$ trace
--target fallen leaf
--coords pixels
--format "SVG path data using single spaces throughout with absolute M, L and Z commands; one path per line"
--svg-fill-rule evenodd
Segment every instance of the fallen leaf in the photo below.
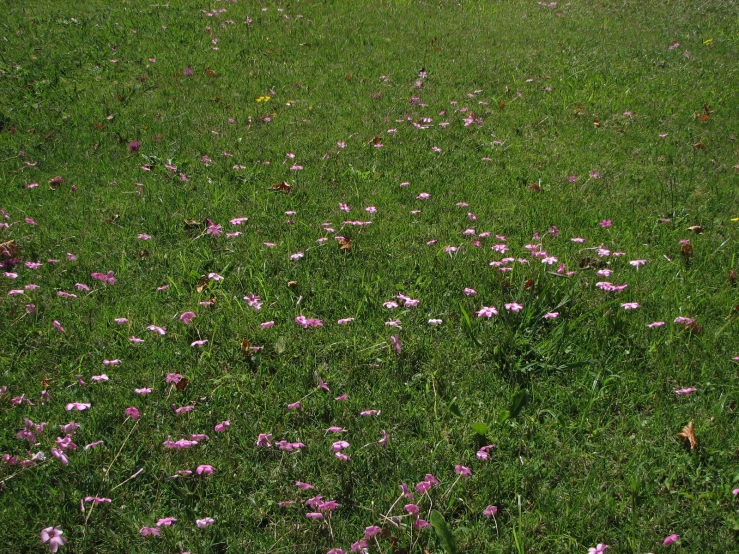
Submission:
M 682 432 L 678 433 L 677 436 L 682 439 L 689 442 L 691 450 L 695 450 L 698 446 L 697 439 L 694 432 L 694 422 L 691 420 L 688 425 L 683 428 Z
M 682 256 L 686 259 L 688 259 L 692 258 L 693 254 L 693 246 L 689 244 L 683 244 L 681 247 L 681 252 Z
M 505 110 L 506 104 L 504 102 L 500 102 L 499 105 L 499 109 L 503 110 L 504 108 Z
M 181 391 L 185 389 L 188 385 L 190 380 L 186 377 L 184 377 L 178 381 L 175 385 L 176 390 Z
M 245 356 L 251 356 L 252 352 L 249 340 L 243 338 L 241 343 L 240 348 L 242 352 Z
M 287 194 L 291 191 L 292 188 L 293 187 L 286 182 L 284 181 L 282 182 L 274 185 L 270 187 L 269 186 L 269 190 L 274 191 L 278 191 Z
M 351 243 L 351 239 L 345 238 L 340 238 L 338 242 L 339 244 L 339 250 L 342 251 L 351 251 L 352 248 Z
M 597 119 L 593 121 L 593 123 L 595 128 L 600 128 L 601 124 L 601 122 Z
M 11 240 L 4 242 L 0 243 L 0 256 L 7 259 L 14 258 L 18 257 L 19 251 L 15 240 Z
M 694 115 L 695 119 L 702 122 L 706 122 L 710 120 L 710 115 L 706 114 L 696 113 Z
M 298 282 L 296 281 L 288 281 L 287 284 L 288 287 L 293 289 L 297 287 L 298 286 Z
M 375 136 L 370 142 L 373 144 L 379 144 L 382 142 L 382 138 L 378 136 Z
M 702 234 L 704 230 L 702 226 L 698 225 L 694 225 L 687 228 L 687 230 L 692 232 L 696 234 Z
M 206 289 L 209 283 L 209 278 L 205 275 L 201 275 L 196 286 L 196 291 L 199 293 Z

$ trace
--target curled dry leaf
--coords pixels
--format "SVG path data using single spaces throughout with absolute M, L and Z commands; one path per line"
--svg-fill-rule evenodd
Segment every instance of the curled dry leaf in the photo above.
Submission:
M 686 260 L 692 258 L 693 254 L 693 246 L 689 244 L 683 244 L 681 248 L 681 253 L 682 255 Z
M 208 286 L 209 282 L 209 278 L 205 275 L 201 275 L 196 286 L 196 291 L 199 293 L 203 291 Z
M 698 445 L 696 436 L 694 430 L 694 422 L 691 420 L 683 429 L 677 436 L 683 440 L 688 441 L 690 445 L 690 450 L 695 450 Z
M 296 288 L 298 286 L 298 282 L 296 281 L 288 281 L 287 284 L 288 287 L 292 289 Z
M 184 377 L 181 379 L 174 385 L 176 390 L 179 391 L 186 389 L 189 383 L 189 379 L 186 377 Z
M 18 257 L 19 253 L 16 241 L 14 240 L 10 240 L 5 242 L 0 243 L 0 259 L 9 259 Z
M 250 343 L 248 339 L 242 339 L 241 343 L 240 348 L 242 352 L 245 356 L 250 356 L 252 355 L 252 351 L 250 345 Z
M 702 226 L 700 225 L 694 225 L 687 228 L 687 230 L 697 234 L 702 234 L 704 230 Z
M 351 243 L 352 243 L 351 239 L 345 238 L 341 238 L 338 242 L 340 251 L 347 251 L 347 252 L 351 251 L 352 247 Z
M 274 185 L 268 188 L 270 189 L 268 190 L 282 192 L 286 194 L 287 194 L 291 191 L 292 187 L 291 185 L 284 181 L 282 182 Z

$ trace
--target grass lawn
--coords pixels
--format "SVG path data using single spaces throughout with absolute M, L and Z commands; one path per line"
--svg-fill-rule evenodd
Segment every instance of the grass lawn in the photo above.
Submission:
M 0 60 L 0 553 L 232 553 L 596 553 L 735 552 L 739 521 L 739 297 L 737 289 L 739 218 L 739 6 L 733 0 L 556 2 L 354 1 L 68 2 L 3 2 Z

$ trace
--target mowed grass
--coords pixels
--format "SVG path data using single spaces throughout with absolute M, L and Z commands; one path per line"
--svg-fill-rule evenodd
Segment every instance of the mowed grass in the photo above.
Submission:
M 367 540 L 369 553 L 453 552 L 440 523 L 424 528 L 403 506 L 416 503 L 422 522 L 442 514 L 460 552 L 584 552 L 602 542 L 614 553 L 735 551 L 739 471 L 736 278 L 739 183 L 739 11 L 735 2 L 448 2 L 171 2 L 67 2 L 6 3 L 0 34 L 0 244 L 0 420 L 0 552 L 42 552 L 41 529 L 60 525 L 68 542 L 59 552 L 348 552 L 371 525 L 383 531 Z M 691 420 L 698 440 L 696 449 L 677 436 Z M 198 444 L 180 450 L 163 444 L 195 436 Z M 71 421 L 76 449 L 58 444 Z M 424 494 L 414 490 L 429 474 L 439 480 Z M 342 439 L 350 444 L 342 462 L 331 445 Z M 279 440 L 306 445 L 296 451 L 279 450 Z M 602 282 L 629 286 L 618 293 L 599 289 Z M 305 329 L 294 320 L 302 316 L 323 322 Z M 340 506 L 306 504 L 316 494 Z M 90 276 L 113 271 L 114 285 Z M 257 447 L 259 434 L 271 434 L 270 447 Z M 480 318 L 476 313 L 492 305 L 499 314 Z M 84 412 L 65 409 L 74 402 L 91 404 Z M 166 380 L 169 373 L 185 377 L 178 387 Z M 39 433 L 23 419 L 49 424 Z M 142 536 L 144 528 L 160 528 L 160 536 Z M 112 500 L 82 505 L 85 496 Z M 260 310 L 243 299 L 259 295 Z M 415 500 L 400 495 L 406 482 Z M 290 192 L 269 189 L 285 181 Z

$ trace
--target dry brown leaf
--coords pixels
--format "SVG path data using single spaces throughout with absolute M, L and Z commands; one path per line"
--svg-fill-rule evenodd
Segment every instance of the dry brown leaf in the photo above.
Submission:
M 601 124 L 601 122 L 597 119 L 593 121 L 593 123 L 595 128 L 600 128 Z
M 189 381 L 190 380 L 186 377 L 182 377 L 175 385 L 176 390 L 181 391 L 188 387 Z
M 382 138 L 378 136 L 376 136 L 370 141 L 372 145 L 373 144 L 379 144 L 382 142 Z
M 245 356 L 251 356 L 252 352 L 250 345 L 249 340 L 245 339 L 243 339 L 241 343 L 240 348 L 242 352 Z
M 340 251 L 351 251 L 352 247 L 351 243 L 351 239 L 341 237 L 338 241 Z
M 274 185 L 270 187 L 269 186 L 269 190 L 282 192 L 288 194 L 291 190 L 292 188 L 293 187 L 286 182 L 284 181 L 282 182 Z
M 695 119 L 702 122 L 706 122 L 710 120 L 710 115 L 706 114 L 696 113 L 694 115 Z
M 694 430 L 694 422 L 691 420 L 683 429 L 677 436 L 682 439 L 689 442 L 691 450 L 695 450 L 698 445 L 696 436 Z
M 8 259 L 12 258 L 16 258 L 19 254 L 17 244 L 15 240 L 10 240 L 5 242 L 0 243 L 0 257 Z
M 289 281 L 287 282 L 287 286 L 290 288 L 295 288 L 298 286 L 298 282 L 293 280 L 294 281 Z
M 692 245 L 688 244 L 683 244 L 681 247 L 681 252 L 682 256 L 686 259 L 688 259 L 692 258 L 693 254 L 693 249 Z
M 499 109 L 503 110 L 504 108 L 505 110 L 506 104 L 504 102 L 500 102 L 499 105 Z
M 696 234 L 702 234 L 704 230 L 702 226 L 698 225 L 694 225 L 687 228 L 687 230 L 692 232 Z
M 209 278 L 205 275 L 201 275 L 196 286 L 196 291 L 199 293 L 203 291 L 208 286 L 209 282 Z

